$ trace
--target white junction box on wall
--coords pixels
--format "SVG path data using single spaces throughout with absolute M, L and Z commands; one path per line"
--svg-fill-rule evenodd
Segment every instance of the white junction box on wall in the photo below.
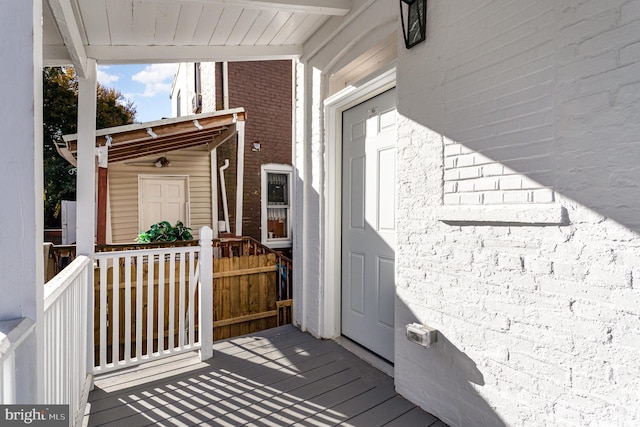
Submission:
M 433 328 L 417 323 L 413 323 L 406 325 L 406 335 L 407 339 L 415 343 L 427 348 L 437 341 L 437 330 Z

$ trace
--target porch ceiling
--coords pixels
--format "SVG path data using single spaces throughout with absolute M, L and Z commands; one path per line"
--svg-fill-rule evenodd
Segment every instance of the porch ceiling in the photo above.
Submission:
M 154 155 L 160 155 L 170 151 L 202 145 L 206 145 L 212 150 L 236 134 L 235 123 L 246 119 L 246 114 L 243 108 L 237 108 L 218 112 L 194 115 L 102 129 L 96 132 L 96 147 L 108 146 L 108 163 L 119 162 Z M 77 134 L 63 136 L 65 146 L 57 148 L 61 155 L 71 163 L 75 165 L 77 146 Z
M 43 5 L 43 52 L 45 65 L 67 65 L 72 63 L 83 75 L 86 58 L 94 58 L 99 63 L 136 63 L 229 60 L 252 60 L 296 57 L 301 54 L 303 44 L 332 16 L 345 16 L 351 9 L 351 0 L 46 0 Z

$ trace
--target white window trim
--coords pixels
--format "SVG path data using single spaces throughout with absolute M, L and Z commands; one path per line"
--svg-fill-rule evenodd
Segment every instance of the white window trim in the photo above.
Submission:
M 268 247 L 276 249 L 279 248 L 287 248 L 291 247 L 293 242 L 292 238 L 293 228 L 293 194 L 292 190 L 293 172 L 293 165 L 269 163 L 261 165 L 261 243 Z M 267 220 L 267 198 L 268 192 L 267 183 L 267 173 L 275 173 L 288 175 L 288 184 L 289 202 L 287 206 L 287 238 L 279 238 L 277 239 L 268 237 Z

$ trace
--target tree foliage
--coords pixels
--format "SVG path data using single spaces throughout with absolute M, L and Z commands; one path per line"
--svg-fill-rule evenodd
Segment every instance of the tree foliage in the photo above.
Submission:
M 62 144 L 62 135 L 77 133 L 78 92 L 78 81 L 75 72 L 72 68 L 61 68 L 57 67 L 43 69 L 43 109 L 44 139 L 43 143 L 45 227 L 56 228 L 60 226 L 60 200 L 75 200 L 76 179 L 75 168 L 58 154 L 55 147 L 56 143 Z M 136 112 L 135 106 L 131 102 L 127 102 L 117 90 L 97 84 L 97 103 L 96 128 L 99 129 L 133 123 Z

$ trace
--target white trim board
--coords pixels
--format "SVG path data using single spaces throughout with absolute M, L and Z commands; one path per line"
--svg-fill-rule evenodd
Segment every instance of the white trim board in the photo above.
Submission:
M 341 336 L 341 202 L 342 194 L 341 190 L 342 182 L 341 178 L 342 162 L 342 112 L 360 103 L 396 86 L 396 70 L 395 66 L 366 79 L 362 82 L 344 89 L 325 100 L 325 128 L 327 137 L 326 148 L 327 167 L 324 185 L 326 197 L 326 236 L 324 250 L 323 286 L 324 290 L 321 310 L 322 318 L 319 332 L 323 338 L 335 338 Z

